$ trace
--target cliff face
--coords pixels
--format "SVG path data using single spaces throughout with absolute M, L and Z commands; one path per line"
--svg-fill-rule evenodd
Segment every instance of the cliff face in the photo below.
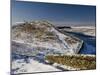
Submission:
M 18 25 L 12 27 L 12 51 L 15 53 L 25 55 L 32 55 L 30 56 L 34 55 L 33 56 L 38 53 L 41 52 L 44 54 L 59 54 L 74 53 L 78 53 L 82 45 L 83 41 L 71 35 L 70 34 L 66 35 L 58 31 L 53 25 L 46 21 L 32 21 L 34 22 L 26 23 Z

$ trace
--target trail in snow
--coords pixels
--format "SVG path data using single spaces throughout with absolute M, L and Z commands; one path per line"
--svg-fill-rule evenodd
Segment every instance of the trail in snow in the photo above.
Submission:
M 55 35 L 56 35 L 59 40 L 63 45 L 65 49 L 70 49 L 70 52 L 73 53 L 75 52 L 69 47 L 70 46 L 66 43 L 65 38 L 66 36 L 63 34 L 59 32 L 53 28 L 52 27 L 52 32 L 53 30 Z
M 62 34 L 57 31 L 53 28 L 52 29 L 55 33 L 55 34 L 59 40 L 64 46 L 65 48 L 69 49 L 69 48 L 68 44 L 64 41 L 65 37 L 66 36 Z

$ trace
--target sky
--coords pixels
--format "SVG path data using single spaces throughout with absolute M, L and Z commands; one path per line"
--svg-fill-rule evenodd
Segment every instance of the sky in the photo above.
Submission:
M 33 2 L 18 1 L 12 0 L 11 7 L 12 25 L 13 24 L 15 24 L 17 22 L 23 22 L 24 20 L 26 21 L 41 20 L 47 20 L 55 24 L 56 25 L 95 25 L 96 23 L 96 6 L 92 6 L 78 5 L 65 4 L 49 3 Z

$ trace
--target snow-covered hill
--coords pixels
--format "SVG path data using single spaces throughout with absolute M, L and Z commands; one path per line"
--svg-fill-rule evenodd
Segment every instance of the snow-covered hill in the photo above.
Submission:
M 23 48 L 23 51 L 19 49 L 16 49 L 15 50 L 15 45 L 16 47 L 17 48 L 18 48 L 21 46 L 16 46 L 14 43 L 12 45 L 14 48 L 13 50 L 12 48 L 13 52 L 15 52 L 21 54 L 21 53 L 24 54 L 30 54 L 32 55 L 33 53 L 31 54 L 31 51 L 34 50 L 32 51 L 36 50 L 40 51 L 45 50 L 46 52 L 46 49 L 48 53 L 52 52 L 61 54 L 64 53 L 62 54 L 71 53 L 78 53 L 82 45 L 82 43 L 83 41 L 71 35 L 65 35 L 57 30 L 54 26 L 46 21 L 33 21 L 35 22 L 26 23 L 19 25 L 13 26 L 12 29 L 12 40 L 13 42 L 25 45 L 27 45 L 24 47 L 22 47 L 20 48 Z M 28 47 L 33 48 L 35 49 L 30 49 L 30 50 L 26 48 L 25 50 L 25 48 L 26 46 L 30 46 Z

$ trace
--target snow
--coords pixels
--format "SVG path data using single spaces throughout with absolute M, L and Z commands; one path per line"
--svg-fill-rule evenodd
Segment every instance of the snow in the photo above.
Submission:
M 76 68 L 69 66 L 64 65 L 56 63 L 53 64 L 54 66 L 58 66 L 66 70 L 72 70 L 70 71 L 75 70 L 80 70 L 80 68 Z
M 71 28 L 83 28 L 94 29 L 96 27 L 94 26 L 71 26 Z
M 61 70 L 56 68 L 56 67 L 49 65 L 41 63 L 40 62 L 30 58 L 28 59 L 29 63 L 27 63 L 22 59 L 18 60 L 20 59 L 12 61 L 12 70 L 13 70 L 15 71 L 11 72 L 15 74 L 22 73 L 30 73 L 33 72 L 31 73 L 35 72 L 33 73 L 38 72 L 44 72 L 57 71 L 61 71 Z M 17 69 L 15 70 L 13 69 Z
M 59 39 L 60 40 L 61 40 L 65 49 L 69 50 L 70 53 L 75 53 L 75 51 L 73 51 L 73 47 L 69 47 L 68 43 L 64 41 L 66 40 L 65 39 L 67 36 L 63 34 L 62 34 L 53 28 L 52 27 L 52 31 L 56 32 L 55 33 L 55 35 L 57 35 Z

